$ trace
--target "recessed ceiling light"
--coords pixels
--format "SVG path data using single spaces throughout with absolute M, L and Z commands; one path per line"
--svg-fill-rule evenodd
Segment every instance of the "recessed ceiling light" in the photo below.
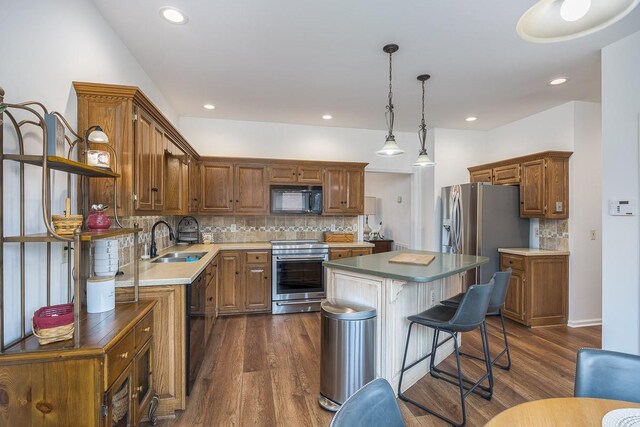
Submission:
M 472 116 L 465 118 L 465 121 L 470 122 L 476 121 L 477 119 L 477 117 L 473 116 Z
M 325 120 L 331 120 L 332 118 L 332 116 L 328 114 L 326 114 L 321 117 Z
M 208 109 L 206 110 L 211 110 L 215 109 L 215 106 L 211 104 L 206 104 L 202 106 L 204 107 L 202 108 Z
M 175 24 L 185 24 L 188 22 L 188 18 L 183 12 L 176 8 L 166 6 L 168 7 L 163 7 L 159 10 L 162 17 L 168 21 Z
M 568 78 L 564 77 L 559 77 L 561 78 L 556 78 L 549 81 L 549 85 L 550 85 L 554 86 L 563 84 L 567 82 L 568 80 Z

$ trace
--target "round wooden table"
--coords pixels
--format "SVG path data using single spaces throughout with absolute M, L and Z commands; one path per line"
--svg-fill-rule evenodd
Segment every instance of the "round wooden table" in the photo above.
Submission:
M 538 400 L 524 403 L 505 410 L 486 423 L 486 427 L 529 427 L 576 426 L 586 427 L 591 426 L 601 427 L 603 416 L 611 410 L 622 408 L 640 408 L 640 404 L 629 402 L 613 400 L 588 398 L 557 398 Z

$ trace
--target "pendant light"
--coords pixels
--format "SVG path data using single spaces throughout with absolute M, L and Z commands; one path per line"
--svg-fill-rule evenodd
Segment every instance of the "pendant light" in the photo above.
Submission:
M 417 80 L 421 82 L 422 86 L 422 115 L 421 122 L 419 128 L 418 134 L 421 148 L 420 147 L 419 155 L 413 166 L 419 167 L 434 166 L 435 162 L 430 159 L 427 153 L 426 147 L 426 143 L 427 127 L 425 119 L 425 82 L 431 77 L 428 74 L 418 75 Z
M 627 15 L 639 4 L 640 0 L 540 0 L 524 13 L 517 24 L 517 33 L 524 39 L 531 42 L 544 43 L 564 41 L 584 36 L 596 32 L 613 24 Z
M 382 148 L 375 153 L 379 156 L 385 156 L 385 157 L 402 155 L 404 152 L 397 144 L 393 135 L 394 115 L 394 108 L 392 100 L 392 54 L 396 52 L 399 48 L 399 46 L 395 44 L 388 44 L 383 47 L 383 51 L 389 54 L 389 85 L 388 104 L 386 108 L 385 116 L 388 129 L 388 133 L 386 137 L 386 140 Z

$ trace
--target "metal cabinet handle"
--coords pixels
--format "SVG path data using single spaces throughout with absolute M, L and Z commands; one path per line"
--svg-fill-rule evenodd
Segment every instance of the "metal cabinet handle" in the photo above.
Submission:
M 142 331 L 143 332 L 148 332 L 152 329 L 149 327 L 145 327 L 147 328 L 143 328 Z
M 152 187 L 151 189 L 153 192 L 157 192 L 160 190 L 156 187 Z
M 213 301 L 213 297 L 209 297 L 208 300 L 209 301 Z
M 134 389 L 138 392 L 142 392 L 144 388 L 143 386 L 139 386 Z
M 127 359 L 128 357 L 128 352 L 125 352 L 120 354 L 117 356 L 123 359 Z

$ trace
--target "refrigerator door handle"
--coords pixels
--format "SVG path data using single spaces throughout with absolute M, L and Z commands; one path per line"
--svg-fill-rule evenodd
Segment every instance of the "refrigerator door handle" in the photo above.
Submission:
M 454 253 L 460 253 L 462 249 L 461 244 L 463 230 L 462 229 L 462 214 L 461 191 L 461 187 L 457 185 L 452 187 L 451 196 L 451 230 L 450 234 L 451 238 L 451 245 Z

